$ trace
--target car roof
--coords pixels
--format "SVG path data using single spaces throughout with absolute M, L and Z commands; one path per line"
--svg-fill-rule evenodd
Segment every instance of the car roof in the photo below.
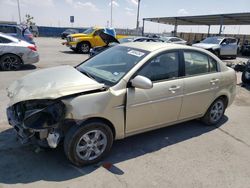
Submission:
M 231 37 L 217 36 L 214 36 L 210 37 L 206 37 L 209 38 L 216 38 L 220 40 L 225 39 L 237 39 L 235 37 Z
M 129 43 L 119 44 L 122 46 L 128 47 L 135 48 L 143 50 L 152 52 L 163 48 L 166 48 L 170 50 L 173 49 L 190 49 L 197 50 L 197 48 L 189 46 L 182 45 L 178 44 L 167 43 L 159 42 L 132 42 L 134 43 Z

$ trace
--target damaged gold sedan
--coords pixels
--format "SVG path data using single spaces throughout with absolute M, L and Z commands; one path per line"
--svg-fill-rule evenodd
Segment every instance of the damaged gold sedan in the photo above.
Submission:
M 74 165 L 80 166 L 98 162 L 108 153 L 114 140 L 162 127 L 193 119 L 201 118 L 206 124 L 211 125 L 217 124 L 223 116 L 225 110 L 233 101 L 236 91 L 236 76 L 234 71 L 226 66 L 213 54 L 204 50 L 186 46 L 162 43 L 129 43 L 113 47 L 87 60 L 76 67 L 62 66 L 36 71 L 16 81 L 7 89 L 10 101 L 7 113 L 9 124 L 15 128 L 22 142 L 33 141 L 40 145 L 56 148 L 60 142 L 63 143 L 66 156 Z

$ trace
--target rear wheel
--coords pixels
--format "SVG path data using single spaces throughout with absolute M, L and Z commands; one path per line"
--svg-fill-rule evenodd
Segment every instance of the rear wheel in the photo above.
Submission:
M 65 153 L 67 157 L 73 164 L 77 166 L 81 166 L 90 164 L 95 163 L 101 160 L 110 150 L 112 146 L 113 140 L 113 135 L 111 130 L 108 125 L 102 122 L 97 121 L 91 122 L 81 125 L 72 127 L 66 135 L 64 142 L 64 147 Z
M 2 70 L 6 71 L 15 70 L 19 70 L 22 65 L 22 61 L 17 55 L 11 54 L 7 54 L 3 55 L 0 59 L 0 66 Z
M 218 98 L 218 99 L 214 101 L 207 111 L 205 115 L 203 116 L 202 120 L 205 124 L 210 125 L 214 125 L 218 123 L 222 118 L 224 114 L 226 106 L 226 105 L 223 99 L 222 98 Z

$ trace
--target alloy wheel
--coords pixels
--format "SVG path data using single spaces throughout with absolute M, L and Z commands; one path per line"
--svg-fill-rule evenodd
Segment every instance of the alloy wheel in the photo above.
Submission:
M 79 140 L 76 147 L 76 152 L 79 158 L 80 158 L 83 160 L 93 160 L 97 158 L 105 151 L 107 144 L 107 138 L 105 134 L 100 130 L 91 130 L 83 135 Z
M 13 55 L 7 55 L 3 57 L 1 61 L 1 66 L 2 70 L 8 71 L 13 70 L 18 70 L 20 68 L 21 64 L 20 60 L 18 59 L 19 58 Z
M 223 101 L 219 100 L 215 102 L 212 107 L 210 113 L 210 119 L 212 122 L 216 122 L 221 119 L 221 118 L 223 115 L 224 109 L 224 105 Z
M 84 53 L 90 52 L 89 51 L 89 45 L 87 43 L 83 43 L 81 47 L 81 51 Z

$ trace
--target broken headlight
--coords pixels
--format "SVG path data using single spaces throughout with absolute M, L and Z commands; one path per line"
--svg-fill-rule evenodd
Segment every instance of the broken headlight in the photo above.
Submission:
M 23 126 L 26 128 L 35 129 L 41 129 L 53 127 L 57 126 L 64 118 L 65 112 L 65 105 L 61 101 L 49 100 L 33 100 L 31 101 L 27 101 L 17 104 L 15 108 L 19 120 L 23 122 Z

